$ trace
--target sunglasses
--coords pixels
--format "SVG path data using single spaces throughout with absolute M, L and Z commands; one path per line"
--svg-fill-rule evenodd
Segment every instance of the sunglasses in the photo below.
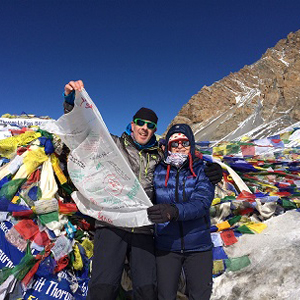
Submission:
M 134 121 L 135 124 L 141 127 L 144 126 L 145 122 L 147 124 L 147 128 L 151 130 L 154 130 L 155 129 L 157 125 L 153 122 L 149 121 L 146 121 L 142 119 L 136 118 Z
M 190 145 L 190 141 L 188 140 L 177 140 L 179 141 L 175 141 L 171 143 L 171 147 L 175 148 L 179 147 L 179 143 L 180 144 L 184 147 L 189 147 Z

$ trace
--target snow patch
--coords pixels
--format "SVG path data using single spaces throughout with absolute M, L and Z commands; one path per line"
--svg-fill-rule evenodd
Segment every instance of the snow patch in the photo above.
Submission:
M 237 95 L 239 96 L 235 97 L 236 103 L 239 103 L 240 102 L 242 98 L 241 95 Z
M 253 235 L 242 235 L 237 243 L 224 249 L 230 257 L 239 257 L 245 255 L 249 255 L 251 262 L 249 266 L 237 272 L 226 272 L 222 275 L 214 279 L 213 292 L 211 300 L 229 300 L 270 299 L 274 300 L 291 299 L 299 299 L 300 291 L 300 270 L 298 267 L 300 263 L 300 213 L 294 210 L 286 213 L 280 216 L 271 218 L 265 222 L 268 227 L 262 233 Z
M 279 58 L 279 62 L 280 61 L 286 65 L 287 66 L 289 66 L 289 63 L 284 60 L 283 58 Z

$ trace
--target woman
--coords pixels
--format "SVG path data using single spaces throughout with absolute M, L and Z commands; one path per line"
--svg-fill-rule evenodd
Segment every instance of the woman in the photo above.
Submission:
M 176 124 L 169 129 L 166 138 L 166 145 L 164 153 L 164 159 L 156 168 L 154 175 L 154 184 L 156 195 L 156 204 L 148 209 L 148 217 L 152 222 L 157 223 L 155 236 L 156 244 L 156 255 L 158 290 L 158 300 L 171 300 L 176 299 L 178 284 L 182 268 L 185 274 L 187 283 L 187 291 L 189 299 L 202 300 L 210 298 L 212 287 L 212 243 L 210 233 L 210 220 L 209 209 L 214 196 L 214 187 L 205 174 L 203 160 L 195 152 L 195 142 L 193 132 L 187 124 Z

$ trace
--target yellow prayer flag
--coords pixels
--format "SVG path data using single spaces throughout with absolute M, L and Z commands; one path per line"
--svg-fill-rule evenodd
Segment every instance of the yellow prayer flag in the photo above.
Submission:
M 213 147 L 213 153 L 222 152 L 224 152 L 225 151 L 227 146 L 225 145 L 221 145 L 219 146 Z
M 259 183 L 260 185 L 266 187 L 268 187 L 274 190 L 275 192 L 279 190 L 276 186 L 268 184 L 267 184 L 260 182 Z M 272 192 L 273 193 L 272 191 L 270 194 L 270 196 Z
M 214 260 L 213 263 L 213 274 L 216 275 L 220 273 L 224 272 L 224 265 L 223 260 Z
M 215 205 L 219 204 L 221 201 L 221 199 L 219 198 L 214 198 L 212 202 L 212 206 Z
M 51 154 L 51 161 L 54 172 L 58 179 L 61 185 L 62 185 L 67 182 L 67 179 L 64 174 L 62 170 L 59 165 L 59 159 L 54 155 L 56 154 Z
M 37 149 L 29 151 L 27 155 L 24 159 L 24 165 L 26 166 L 27 174 L 31 174 L 36 168 L 48 159 L 48 156 L 47 156 L 42 148 L 37 148 Z
M 33 131 L 26 131 L 26 132 L 17 136 L 15 136 L 18 144 L 18 146 L 25 145 L 34 140 L 40 137 L 41 137 L 41 133 Z
M 0 150 L 1 156 L 8 158 L 12 157 L 11 156 L 16 150 L 18 146 L 26 145 L 27 144 L 41 136 L 42 135 L 38 132 L 30 131 L 26 131 L 26 132 L 17 136 L 8 137 L 8 138 L 0 140 Z
M 296 205 L 298 209 L 300 206 L 300 199 L 299 198 L 296 198 L 292 199 L 292 203 L 293 201 Z
M 12 200 L 11 201 L 12 203 L 17 204 L 18 200 L 19 200 L 19 196 L 14 196 Z
M 242 142 L 250 141 L 252 139 L 248 136 L 243 136 L 241 139 Z
M 93 256 L 94 245 L 93 242 L 88 239 L 84 239 L 81 244 L 85 250 L 86 254 L 89 259 Z
M 251 222 L 244 224 L 250 229 L 256 232 L 257 233 L 261 233 L 266 227 L 267 229 L 267 225 L 264 223 L 258 223 Z
M 75 258 L 73 262 L 73 266 L 75 270 L 82 270 L 83 266 L 83 262 L 81 257 L 79 248 L 77 244 L 75 243 L 73 247 L 73 251 L 74 255 Z
M 232 226 L 227 222 L 229 221 L 224 221 L 224 222 L 217 224 L 216 225 L 217 229 L 218 227 L 218 231 L 221 231 L 229 228 Z
M 0 152 L 1 156 L 5 157 L 6 158 L 11 158 L 11 155 L 16 151 L 18 144 L 16 137 L 12 136 L 14 137 L 9 137 L 5 139 L 0 140 Z
M 280 139 L 283 140 L 288 140 L 291 134 L 290 132 L 283 132 L 285 133 L 280 133 Z
M 24 157 L 23 164 L 19 169 L 14 178 L 15 179 L 28 177 L 32 172 L 36 170 L 38 166 L 48 159 L 48 156 L 47 156 L 42 148 L 36 147 L 38 148 L 31 148 L 27 151 L 27 155 Z

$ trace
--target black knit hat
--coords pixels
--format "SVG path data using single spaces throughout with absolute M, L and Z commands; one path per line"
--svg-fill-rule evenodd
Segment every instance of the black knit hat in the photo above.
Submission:
M 150 109 L 143 107 L 139 109 L 133 117 L 133 122 L 136 118 L 145 119 L 143 120 L 148 120 L 156 124 L 157 124 L 158 118 L 155 112 Z

